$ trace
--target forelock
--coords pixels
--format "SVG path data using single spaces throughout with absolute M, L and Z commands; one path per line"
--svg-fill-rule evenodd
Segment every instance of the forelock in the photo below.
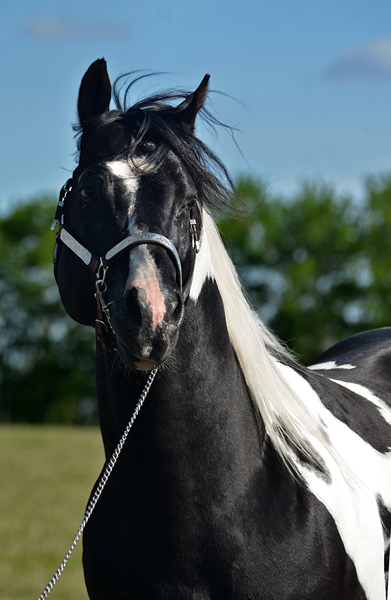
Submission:
M 238 197 L 236 190 L 223 164 L 205 144 L 195 136 L 192 130 L 181 121 L 181 113 L 192 95 L 182 91 L 174 91 L 158 94 L 144 99 L 129 107 L 127 102 L 128 94 L 133 82 L 126 88 L 122 102 L 120 102 L 118 80 L 114 85 L 114 98 L 117 106 L 116 110 L 108 111 L 91 120 L 84 128 L 74 127 L 78 137 L 79 160 L 86 162 L 93 156 L 93 160 L 102 161 L 127 160 L 137 168 L 141 168 L 142 162 L 152 164 L 156 167 L 161 166 L 166 159 L 168 150 L 172 151 L 180 160 L 189 175 L 195 183 L 199 199 L 202 203 L 218 210 L 229 211 Z M 214 124 L 219 123 L 204 109 L 200 109 L 201 116 Z M 186 99 L 177 106 L 169 102 Z

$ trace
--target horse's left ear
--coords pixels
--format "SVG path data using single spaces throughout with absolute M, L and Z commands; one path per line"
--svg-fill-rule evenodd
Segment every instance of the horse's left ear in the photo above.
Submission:
M 107 70 L 106 61 L 102 58 L 92 63 L 83 77 L 80 87 L 77 107 L 80 124 L 83 126 L 86 122 L 108 110 L 111 98 L 111 86 Z
M 184 123 L 194 132 L 195 122 L 196 118 L 199 111 L 202 107 L 206 99 L 208 92 L 208 86 L 210 75 L 206 74 L 203 79 L 199 86 L 191 96 L 180 105 L 179 105 L 178 109 L 184 108 L 178 115 L 181 119 L 182 123 Z

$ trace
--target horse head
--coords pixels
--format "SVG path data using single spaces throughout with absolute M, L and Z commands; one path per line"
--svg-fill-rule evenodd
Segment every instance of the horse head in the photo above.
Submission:
M 64 306 L 71 317 L 84 324 L 95 326 L 109 335 L 111 348 L 116 349 L 121 360 L 127 366 L 142 370 L 161 364 L 171 353 L 177 342 L 191 281 L 201 228 L 201 206 L 206 189 L 200 187 L 191 167 L 199 163 L 199 149 L 193 132 L 196 117 L 206 98 L 209 76 L 205 77 L 198 89 L 176 106 L 161 101 L 162 96 L 139 103 L 127 110 L 108 110 L 112 92 L 105 61 L 101 59 L 92 64 L 82 79 L 78 99 L 79 163 L 61 196 L 57 215 L 60 221 L 55 261 L 55 274 Z

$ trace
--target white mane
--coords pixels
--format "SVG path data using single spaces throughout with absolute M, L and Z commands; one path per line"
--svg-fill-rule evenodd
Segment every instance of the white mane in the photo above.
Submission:
M 251 394 L 259 409 L 269 436 L 275 448 L 283 459 L 296 471 L 297 463 L 292 452 L 292 445 L 316 460 L 317 456 L 310 441 L 314 440 L 316 447 L 320 443 L 332 452 L 321 422 L 295 392 L 290 386 L 281 365 L 267 348 L 278 353 L 279 361 L 292 361 L 290 354 L 266 327 L 249 304 L 245 296 L 235 268 L 225 248 L 213 219 L 208 213 L 204 210 L 203 224 L 210 251 L 213 273 L 223 301 L 227 326 L 231 342 L 235 351 Z
M 292 358 L 288 352 L 264 325 L 250 306 L 244 294 L 234 266 L 227 253 L 212 217 L 204 211 L 204 224 L 201 255 L 195 293 L 199 293 L 206 277 L 215 278 L 223 301 L 228 332 L 251 394 L 258 407 L 272 444 L 292 473 L 297 475 L 332 515 L 348 555 L 353 560 L 359 580 L 369 600 L 385 599 L 384 551 L 390 542 L 383 534 L 378 502 L 380 497 L 387 508 L 391 507 L 391 487 L 389 481 L 391 453 L 381 454 L 335 416 L 323 405 L 319 396 L 302 375 L 292 368 Z M 391 424 L 391 412 L 384 402 L 363 386 L 336 380 L 331 381 L 352 390 L 377 406 L 383 419 Z M 301 462 L 293 451 L 295 446 L 310 459 L 310 463 Z M 311 467 L 312 459 L 316 465 L 320 460 L 328 475 Z M 391 583 L 388 583 L 388 598 L 391 593 Z

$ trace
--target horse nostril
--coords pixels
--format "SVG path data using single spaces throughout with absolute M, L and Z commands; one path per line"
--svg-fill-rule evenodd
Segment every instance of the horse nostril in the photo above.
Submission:
M 144 294 L 144 301 L 140 296 L 143 291 L 138 288 L 134 287 L 130 289 L 127 289 L 123 295 L 122 302 L 122 311 L 125 312 L 128 318 L 130 317 L 134 325 L 139 326 L 141 325 L 143 317 L 143 310 L 145 303 L 145 291 Z
M 126 310 L 133 322 L 142 325 L 151 326 L 155 332 L 157 326 L 162 322 L 166 314 L 166 308 L 164 296 L 160 293 L 156 294 L 151 293 L 149 289 L 145 289 L 134 286 L 125 292 L 124 299 Z
M 136 287 L 131 287 L 124 292 L 122 299 L 122 314 L 132 321 L 132 325 L 141 327 L 145 326 L 149 327 L 151 323 L 154 331 L 155 331 L 158 325 L 162 325 L 163 321 L 167 324 L 172 321 L 176 326 L 182 320 L 184 305 L 181 295 L 169 295 L 169 297 L 154 298 L 150 298 L 144 289 Z

